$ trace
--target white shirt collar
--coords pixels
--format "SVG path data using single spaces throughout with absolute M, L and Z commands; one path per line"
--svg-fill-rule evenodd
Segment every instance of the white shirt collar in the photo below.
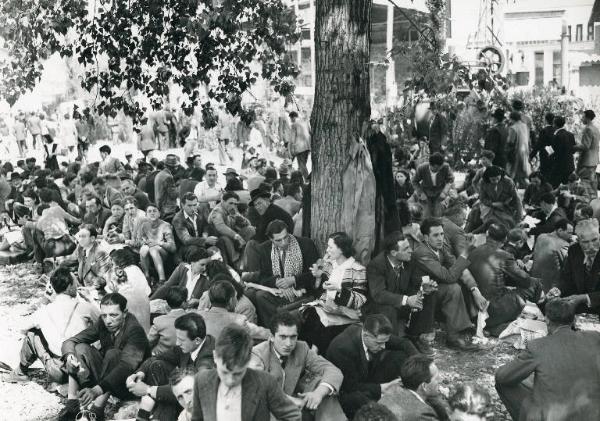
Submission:
M 367 346 L 366 345 L 364 341 L 364 332 L 361 332 L 361 341 L 365 355 L 367 361 L 370 361 L 369 355 L 369 351 Z
M 190 353 L 191 360 L 195 362 L 197 357 L 203 346 L 206 341 L 206 337 L 202 342 L 198 348 Z
M 427 404 L 423 398 L 416 392 L 410 389 L 407 389 L 416 396 L 422 403 Z

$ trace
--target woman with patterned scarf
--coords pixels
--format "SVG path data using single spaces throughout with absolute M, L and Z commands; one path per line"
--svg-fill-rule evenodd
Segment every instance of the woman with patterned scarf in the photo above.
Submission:
M 321 354 L 325 354 L 332 339 L 352 324 L 359 322 L 360 310 L 366 301 L 367 291 L 366 269 L 352 257 L 354 253 L 352 245 L 352 240 L 345 232 L 337 232 L 329 236 L 325 258 L 310 269 L 315 279 L 315 289 L 322 291 L 320 298 L 302 310 L 304 321 L 299 339 L 305 340 L 309 345 L 315 345 Z

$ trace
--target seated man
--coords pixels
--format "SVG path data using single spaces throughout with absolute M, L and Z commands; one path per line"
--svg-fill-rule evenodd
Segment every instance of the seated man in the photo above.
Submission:
M 169 377 L 175 368 L 189 370 L 196 372 L 214 367 L 213 354 L 215 343 L 214 338 L 206 333 L 206 326 L 202 317 L 195 313 L 186 313 L 175 320 L 175 327 L 177 345 L 170 350 L 146 360 L 142 365 L 137 373 L 130 375 L 126 382 L 128 388 L 131 393 L 142 398 L 136 420 L 141 421 L 149 421 L 151 413 L 154 419 L 165 421 L 170 421 L 176 418 L 181 411 L 181 406 L 177 404 L 176 397 L 168 383 Z
M 327 359 L 340 369 L 344 377 L 339 394 L 339 401 L 347 417 L 351 420 L 359 408 L 371 401 L 378 401 L 381 397 L 382 389 L 386 388 L 389 382 L 395 382 L 400 374 L 400 368 L 406 359 L 417 352 L 411 342 L 407 339 L 392 336 L 393 331 L 391 323 L 385 316 L 378 314 L 366 316 L 363 326 L 355 325 L 349 327 L 333 339 L 328 349 Z
M 585 313 L 589 312 L 600 313 L 600 256 L 598 252 L 600 248 L 599 222 L 595 218 L 581 221 L 577 225 L 574 231 L 579 241 L 569 247 L 566 259 L 564 263 L 558 285 L 551 289 L 548 293 L 548 298 L 559 296 L 567 297 L 576 307 L 576 313 Z
M 432 358 L 422 355 L 413 355 L 407 359 L 401 367 L 400 374 L 402 385 L 395 383 L 386 390 L 379 402 L 388 407 L 400 420 L 413 421 L 447 419 L 447 415 L 439 418 L 435 408 L 445 413 L 444 407 L 439 388 L 440 373 Z
M 61 346 L 65 340 L 77 334 L 97 321 L 99 313 L 96 307 L 86 302 L 75 299 L 76 292 L 70 270 L 66 268 L 59 268 L 50 276 L 50 287 L 54 295 L 53 301 L 37 310 L 29 319 L 23 330 L 24 338 L 20 353 L 20 364 L 16 369 L 1 378 L 3 381 L 14 382 L 27 381 L 28 368 L 38 359 L 43 363 L 50 383 L 65 383 L 68 377 L 61 360 Z
M 269 240 L 268 229 L 269 224 L 276 220 L 283 221 L 287 226 L 288 232 L 292 233 L 294 228 L 294 223 L 292 217 L 283 209 L 271 202 L 271 195 L 270 191 L 262 183 L 260 187 L 250 191 L 251 196 L 251 200 L 249 204 L 253 212 L 249 212 L 249 219 L 257 229 L 254 238 L 256 242 L 261 243 Z M 251 214 L 255 216 L 250 217 Z
M 194 384 L 192 421 L 213 420 L 229 420 L 262 421 L 269 420 L 271 414 L 279 420 L 284 421 L 301 421 L 301 411 L 284 393 L 281 386 L 270 374 L 248 368 L 251 356 L 252 346 L 252 340 L 246 329 L 233 323 L 224 328 L 215 345 L 214 357 L 216 368 L 203 371 L 196 375 Z
M 247 260 L 247 270 L 251 271 L 251 275 L 245 277 L 244 281 L 257 283 L 272 288 L 277 288 L 281 294 L 276 296 L 270 292 L 251 288 L 246 290 L 246 295 L 252 300 L 256 307 L 260 324 L 268 327 L 271 318 L 279 307 L 302 300 L 305 296 L 313 291 L 315 280 L 310 270 L 311 266 L 318 260 L 318 252 L 314 243 L 310 238 L 296 237 L 289 233 L 288 225 L 280 220 L 273 220 L 267 228 L 267 234 L 271 240 L 259 245 L 255 258 Z
M 183 409 L 176 421 L 187 421 L 191 419 L 193 407 L 193 392 L 195 372 L 190 369 L 175 369 L 169 378 L 169 382 L 173 394 L 179 404 Z
M 450 407 L 450 420 L 486 421 L 491 408 L 491 398 L 489 393 L 484 386 L 476 384 L 467 384 L 459 384 L 455 391 L 449 398 L 448 403 Z
M 282 386 L 284 392 L 303 410 L 303 420 L 313 419 L 326 421 L 340 419 L 344 417 L 336 397 L 332 396 L 340 389 L 343 378 L 341 371 L 330 362 L 310 349 L 305 341 L 298 341 L 299 321 L 288 312 L 279 312 L 273 317 L 271 330 L 272 338 L 254 346 L 250 364 L 251 368 L 265 371 L 273 375 Z
M 245 316 L 234 312 L 237 304 L 236 290 L 229 280 L 220 280 L 213 282 L 209 289 L 209 297 L 211 305 L 209 309 L 197 311 L 205 320 L 208 335 L 218 337 L 225 326 L 235 323 L 246 328 L 254 340 L 262 341 L 269 338 L 270 334 L 269 330 L 249 322 Z
M 557 198 L 551 193 L 546 193 L 541 196 L 540 206 L 541 211 L 533 215 L 536 218 L 540 219 L 540 223 L 539 223 L 529 231 L 529 235 L 537 236 L 544 233 L 549 233 L 553 231 L 556 222 L 561 219 L 568 219 L 568 216 L 564 208 L 557 206 Z
M 494 223 L 489 226 L 487 232 L 486 243 L 479 246 L 472 251 L 469 256 L 470 263 L 469 270 L 475 279 L 482 294 L 489 302 L 488 311 L 489 317 L 486 321 L 486 327 L 496 336 L 511 322 L 519 316 L 527 300 L 536 303 L 540 300 L 542 292 L 540 279 L 534 278 L 518 267 L 514 257 L 508 252 L 502 249 L 507 233 L 506 229 L 501 225 Z
M 567 219 L 563 219 L 556 222 L 554 232 L 540 235 L 537 239 L 533 250 L 532 257 L 533 264 L 530 272 L 531 276 L 542 279 L 544 292 L 548 292 L 553 287 L 558 284 L 563 266 L 573 234 L 573 226 Z
M 74 420 L 81 407 L 87 407 L 92 403 L 91 410 L 99 421 L 104 420 L 104 408 L 111 395 L 121 399 L 132 398 L 126 386 L 125 381 L 151 353 L 145 331 L 134 316 L 127 312 L 127 300 L 118 293 L 104 295 L 100 303 L 101 318 L 93 325 L 63 343 L 62 348 L 62 357 L 66 365 L 66 370 L 69 376 L 68 397 L 66 405 L 57 417 L 59 421 Z M 98 340 L 100 344 L 99 348 L 91 346 Z
M 435 336 L 433 328 L 436 313 L 439 309 L 445 318 L 447 333 L 446 342 L 448 346 L 462 350 L 474 350 L 478 348 L 461 337 L 461 333 L 472 326 L 459 281 L 470 264 L 466 255 L 468 251 L 464 250 L 457 260 L 444 246 L 444 237 L 443 222 L 437 218 L 427 218 L 421 225 L 424 242 L 417 246 L 412 256 L 412 261 L 415 266 L 413 274 L 413 282 L 417 287 L 421 286 L 423 277 L 428 277 L 437 284 L 437 290 L 424 296 L 423 310 L 412 313 L 410 327 L 411 334 L 418 337 L 424 348 L 429 348 Z M 475 282 L 470 275 L 464 278 L 477 304 L 485 303 L 485 299 L 479 291 Z
M 78 264 L 77 276 L 79 281 L 82 286 L 93 287 L 99 290 L 103 290 L 107 282 L 111 265 L 108 253 L 102 247 L 97 239 L 98 235 L 95 226 L 88 224 L 82 224 L 79 231 L 76 236 L 78 244 L 77 248 L 74 254 L 77 258 Z
M 241 257 L 240 253 L 243 249 L 247 241 L 251 239 L 255 234 L 255 230 L 247 219 L 239 213 L 237 207 L 239 200 L 239 196 L 233 192 L 225 192 L 220 203 L 215 206 L 208 216 L 208 224 L 212 229 L 224 242 L 227 253 L 228 262 L 234 263 L 238 261 Z
M 89 224 L 100 228 L 100 229 L 104 227 L 106 222 L 111 216 L 111 211 L 108 209 L 103 207 L 101 200 L 97 197 L 90 197 L 85 202 L 85 213 L 83 219 L 83 223 Z
M 546 304 L 545 309 L 548 326 L 548 336 L 528 341 L 526 347 L 515 360 L 499 368 L 496 373 L 496 389 L 513 420 L 560 420 L 595 421 L 600 419 L 600 381 L 600 367 L 598 363 L 598 349 L 600 349 L 600 334 L 596 332 L 574 332 L 571 327 L 574 321 L 574 307 L 567 299 L 553 299 Z M 533 385 L 528 378 L 533 375 Z
M 181 201 L 182 209 L 174 215 L 172 222 L 177 247 L 181 247 L 180 254 L 182 255 L 189 246 L 193 245 L 201 247 L 207 247 L 216 245 L 217 241 L 217 237 L 209 236 L 207 229 L 208 228 L 206 220 L 198 212 L 198 198 L 192 193 L 186 193 Z
M 108 175 L 105 177 L 96 177 L 92 182 L 93 187 L 95 192 L 97 196 L 101 201 L 101 205 L 109 210 L 111 208 L 114 201 L 118 199 L 121 200 L 123 199 L 123 194 L 116 188 L 111 186 L 107 181 Z M 111 178 L 114 177 L 114 179 L 119 180 L 115 173 L 111 174 Z
M 156 317 L 148 333 L 149 342 L 152 349 L 152 355 L 157 355 L 170 350 L 176 345 L 176 330 L 173 324 L 177 318 L 185 314 L 185 311 L 182 307 L 187 300 L 188 292 L 185 287 L 177 286 L 172 286 L 168 291 L 166 297 L 166 302 L 170 309 L 169 313 Z
M 409 317 L 411 308 L 422 309 L 422 297 L 415 293 L 419 290 L 410 284 L 414 266 L 411 262 L 412 250 L 410 243 L 399 230 L 386 236 L 382 243 L 383 251 L 370 261 L 367 267 L 367 276 L 369 296 L 366 312 L 383 314 L 391 321 L 394 333 L 403 336 Z
M 302 206 L 303 195 L 302 186 L 297 183 L 291 183 L 285 185 L 285 197 L 279 199 L 274 201 L 273 203 L 288 212 L 292 217 L 297 214 L 300 210 Z

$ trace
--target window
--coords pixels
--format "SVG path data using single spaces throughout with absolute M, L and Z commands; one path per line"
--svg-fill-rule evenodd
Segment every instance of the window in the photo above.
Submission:
M 310 40 L 310 29 L 302 29 L 301 32 L 302 36 L 302 40 Z
M 569 42 L 571 42 L 572 38 L 571 35 L 572 33 L 571 28 L 571 24 L 570 26 L 569 24 L 567 33 Z
M 535 85 L 540 86 L 544 85 L 544 52 L 535 52 Z
M 561 52 L 557 50 L 558 51 L 553 51 L 553 79 L 557 81 L 556 82 L 560 84 L 562 79 L 562 75 L 561 73 L 562 71 Z
M 583 39 L 583 26 L 582 24 L 578 24 L 577 26 L 576 24 L 576 41 L 582 41 Z
M 594 39 L 594 23 L 589 23 L 591 24 L 588 24 L 587 36 L 587 40 L 589 41 L 593 41 Z
M 451 11 L 452 7 L 451 0 L 447 0 L 446 7 L 446 37 L 448 38 L 452 38 L 452 15 Z

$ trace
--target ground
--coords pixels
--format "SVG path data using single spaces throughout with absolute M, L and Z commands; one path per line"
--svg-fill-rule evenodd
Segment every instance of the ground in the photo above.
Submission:
M 31 264 L 0 267 L 0 321 L 0 360 L 12 366 L 18 363 L 18 354 L 21 344 L 19 331 L 26 316 L 30 314 L 44 302 L 44 279 L 35 273 Z M 481 385 L 488 389 L 493 399 L 493 415 L 489 420 L 510 420 L 494 389 L 494 372 L 497 367 L 512 358 L 515 352 L 509 344 L 494 342 L 494 348 L 488 351 L 477 353 L 461 353 L 450 350 L 442 346 L 437 347 L 436 361 L 442 373 L 443 386 L 449 389 L 460 383 L 469 382 Z M 57 395 L 45 391 L 45 376 L 39 364 L 32 370 L 32 382 L 21 384 L 0 383 L 0 419 L 15 421 L 33 421 L 50 420 L 59 412 L 63 400 Z

